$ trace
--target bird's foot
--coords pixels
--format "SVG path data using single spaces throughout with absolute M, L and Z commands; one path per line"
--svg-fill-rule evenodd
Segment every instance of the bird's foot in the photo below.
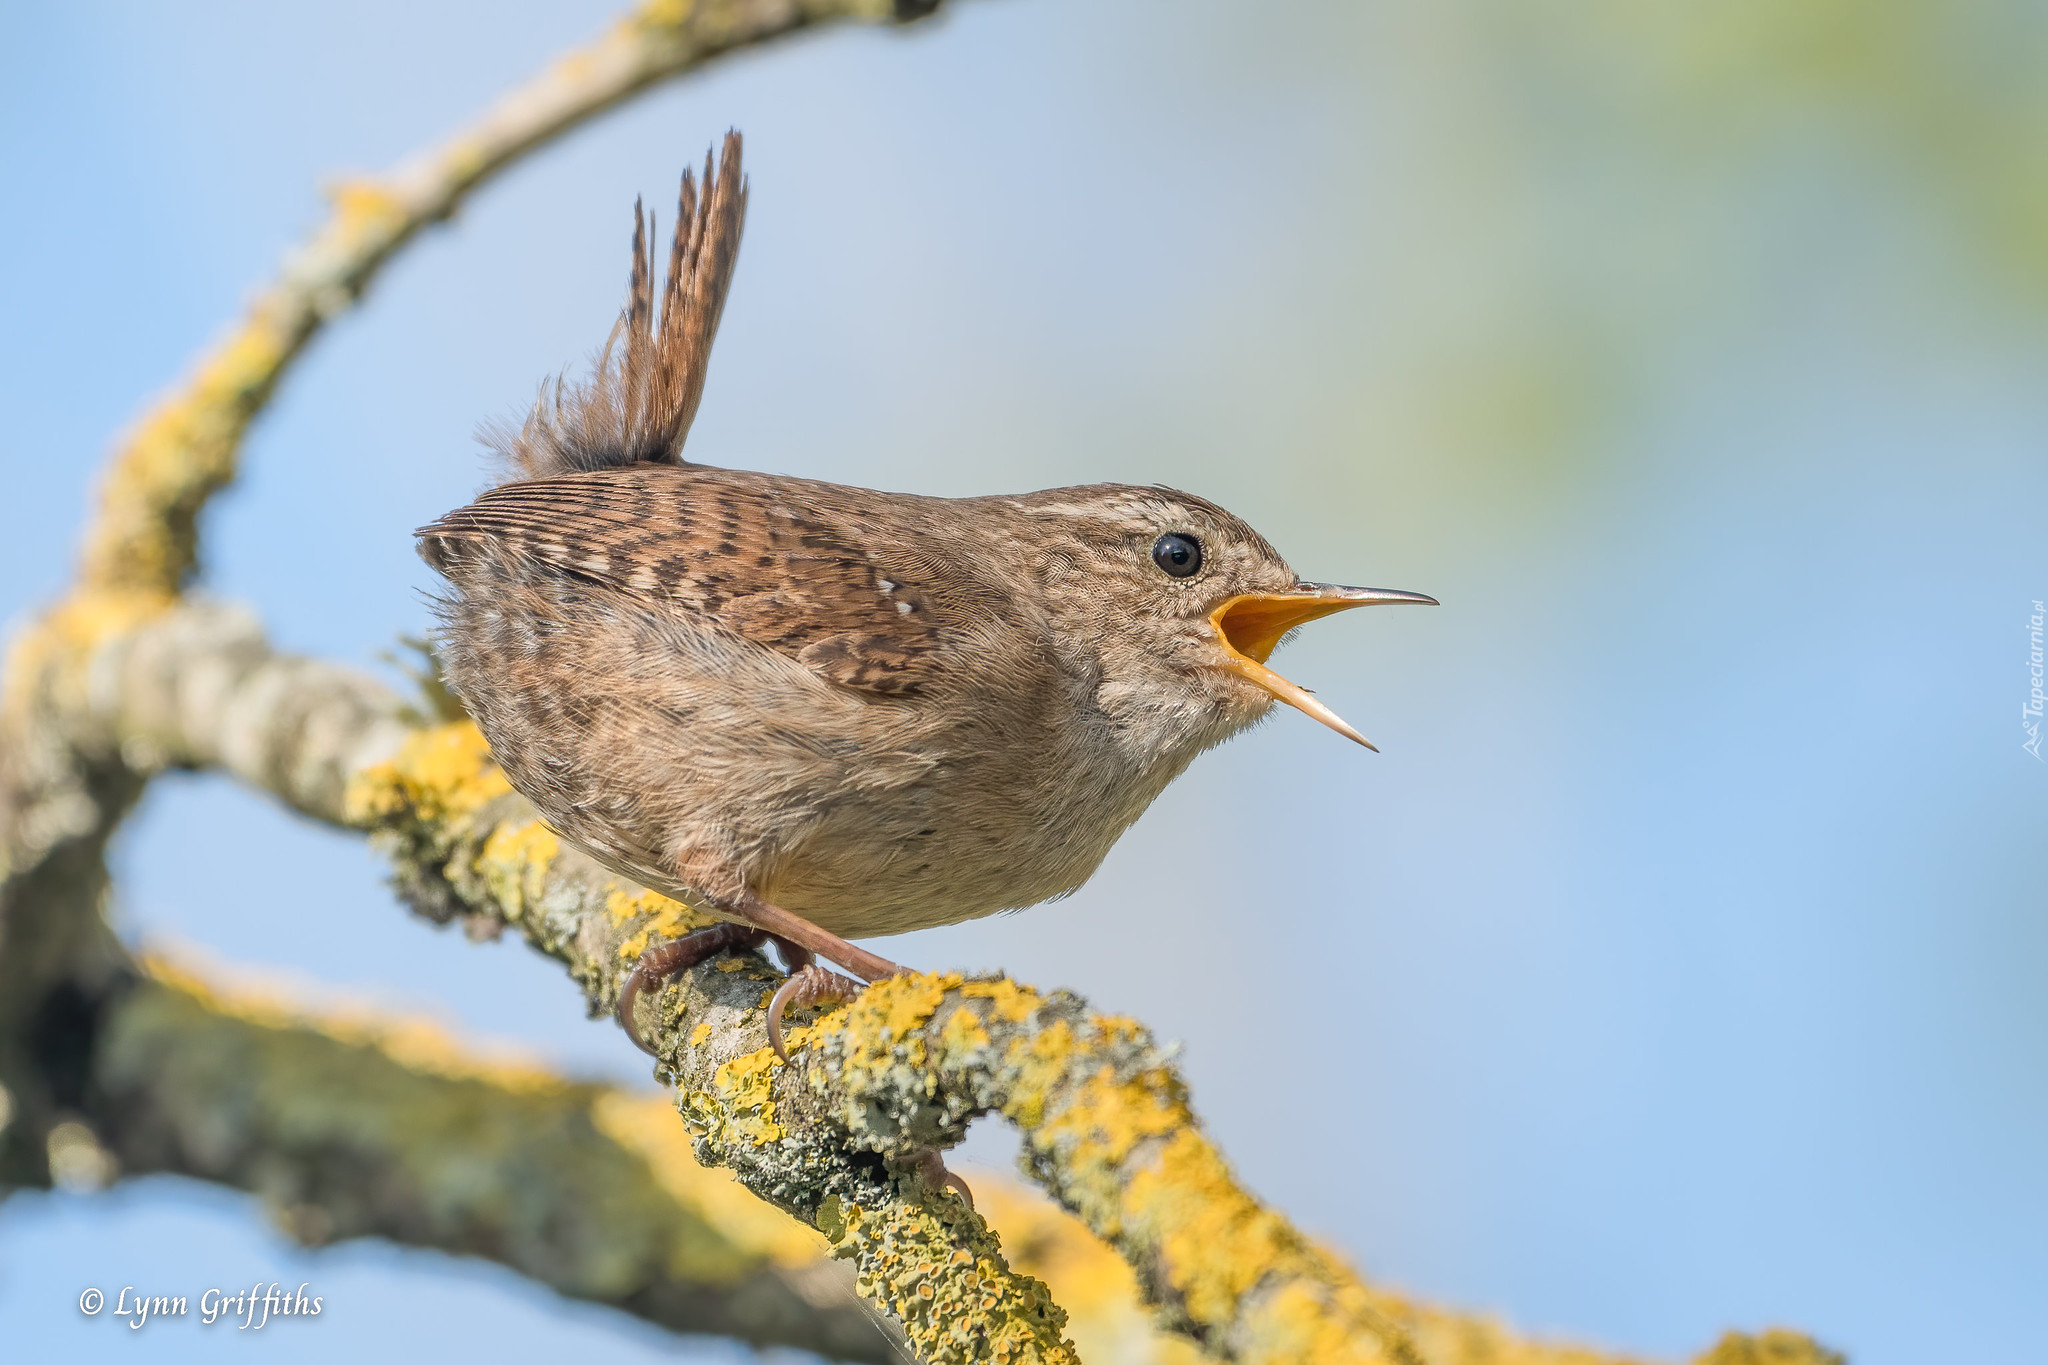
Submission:
M 971 1211 L 976 1207 L 971 1189 L 963 1179 L 945 1166 L 941 1153 L 936 1149 L 928 1149 L 918 1159 L 913 1168 L 922 1179 L 935 1190 L 951 1189 L 957 1192 Z
M 651 989 L 659 989 L 668 979 L 730 948 L 745 949 L 757 946 L 767 937 L 760 930 L 744 925 L 727 922 L 689 933 L 682 938 L 651 948 L 645 952 L 619 993 L 617 1019 L 634 1043 L 652 1056 L 655 1052 L 638 1029 L 636 1013 L 641 995 Z
M 770 1043 L 778 1058 L 786 1064 L 788 1059 L 781 1023 L 786 1008 L 806 1008 L 825 1003 L 851 1000 L 863 990 L 862 983 L 819 966 L 803 949 L 796 950 L 801 958 L 790 952 L 792 945 L 777 940 L 792 973 L 771 998 L 767 1012 L 767 1030 Z

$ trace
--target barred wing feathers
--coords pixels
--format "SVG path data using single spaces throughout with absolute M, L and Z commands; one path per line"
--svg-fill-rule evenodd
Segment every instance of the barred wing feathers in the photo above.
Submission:
M 504 484 L 417 532 L 424 558 L 460 584 L 465 560 L 486 545 L 652 604 L 718 623 L 754 643 L 788 656 L 836 684 L 884 697 L 915 695 L 943 663 L 944 611 L 918 581 L 915 565 L 885 562 L 858 520 L 802 497 L 803 482 L 702 466 L 644 465 Z

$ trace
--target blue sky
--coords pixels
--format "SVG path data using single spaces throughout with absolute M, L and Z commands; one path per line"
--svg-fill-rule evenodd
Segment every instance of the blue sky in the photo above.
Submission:
M 2026 615 L 2048 589 L 2042 509 L 2048 309 L 1999 220 L 2002 139 L 2025 142 L 2025 62 L 1857 86 L 1742 37 L 1708 80 L 1636 31 L 1484 1 L 1285 6 L 986 0 L 924 27 L 808 36 L 654 93 L 529 160 L 408 251 L 291 376 L 247 444 L 244 479 L 208 514 L 205 590 L 254 603 L 285 645 L 364 665 L 426 621 L 409 532 L 481 486 L 476 423 L 522 412 L 542 377 L 585 361 L 617 310 L 632 198 L 666 202 L 679 168 L 731 125 L 748 134 L 750 232 L 691 451 L 696 458 L 925 493 L 968 494 L 1112 479 L 1186 486 L 1248 517 L 1309 577 L 1430 591 L 1439 611 L 1353 614 L 1307 630 L 1279 662 L 1382 746 L 1375 757 L 1289 712 L 1196 764 L 1068 902 L 890 942 L 897 960 L 1068 986 L 1181 1042 L 1197 1106 L 1248 1184 L 1388 1283 L 1554 1334 L 1676 1357 L 1732 1326 L 1803 1325 L 1868 1365 L 2048 1355 L 2034 1300 L 2048 1277 L 2048 1003 L 2048 771 L 2020 751 Z M 318 219 L 322 178 L 390 163 L 609 18 L 601 4 L 372 4 L 346 7 L 76 5 L 14 10 L 0 59 L 1 335 L 0 602 L 16 619 L 63 584 L 94 471 L 112 440 Z M 512 943 L 477 947 L 397 910 L 368 851 L 210 778 L 161 782 L 116 851 L 123 932 L 431 1012 L 590 1073 L 645 1080 L 640 1059 L 543 960 Z M 157 1180 L 102 1197 L 19 1195 L 0 1208 L 0 1324 L 44 1351 L 182 1358 L 219 1349 L 195 1324 L 128 1331 L 75 1312 L 85 1284 L 315 1281 L 336 1307 L 289 1346 L 294 1354 L 578 1349 L 675 1357 L 666 1338 L 481 1267 L 373 1246 L 299 1253 L 238 1196 Z M 2010 7 L 1957 10 L 1955 51 L 1975 52 Z M 1917 136 L 1922 127 L 1979 129 L 1955 150 Z M 971 1140 L 981 1161 L 1008 1160 L 994 1131 Z

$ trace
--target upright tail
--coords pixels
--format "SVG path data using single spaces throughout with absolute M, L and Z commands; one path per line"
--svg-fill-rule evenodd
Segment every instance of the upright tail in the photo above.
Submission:
M 626 305 L 587 381 L 572 386 L 561 378 L 545 388 L 520 429 L 485 429 L 484 440 L 504 455 L 518 477 L 531 479 L 645 462 L 682 464 L 682 447 L 701 400 L 711 350 L 735 266 L 744 223 L 747 189 L 742 172 L 742 137 L 736 130 L 727 132 L 717 164 L 707 150 L 701 198 L 690 169 L 682 172 L 676 221 L 658 316 L 654 301 L 652 223 L 636 200 L 629 293 Z

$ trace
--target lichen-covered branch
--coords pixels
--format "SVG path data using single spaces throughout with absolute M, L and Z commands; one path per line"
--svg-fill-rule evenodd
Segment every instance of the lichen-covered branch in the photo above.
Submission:
M 613 1305 L 668 1327 L 878 1363 L 901 1358 L 814 1235 L 755 1203 L 719 1173 L 698 1166 L 663 1132 L 676 1126 L 665 1104 L 516 1065 L 478 1065 L 426 1027 L 305 1020 L 265 999 L 236 998 L 161 963 L 114 1004 L 99 1037 L 87 1122 L 121 1173 L 177 1173 L 252 1191 L 289 1235 L 310 1246 L 365 1235 L 496 1260 L 568 1295 Z
M 730 1168 L 747 1188 L 824 1233 L 857 1270 L 862 1290 L 899 1317 L 924 1359 L 981 1359 L 998 1345 L 1020 1360 L 1067 1358 L 1059 1311 L 1036 1282 L 1011 1265 L 982 1221 L 919 1174 L 923 1153 L 956 1142 L 974 1116 L 998 1112 L 1024 1132 L 1030 1174 L 1123 1257 L 1164 1325 L 1217 1356 L 1245 1361 L 1485 1361 L 1596 1365 L 1611 1356 L 1527 1342 L 1486 1321 L 1443 1312 L 1373 1288 L 1242 1190 L 1195 1120 L 1175 1071 L 1136 1022 L 1092 1015 L 1079 1000 L 996 980 L 924 975 L 886 983 L 792 1034 L 796 1065 L 783 1067 L 766 1048 L 762 1008 L 777 976 L 751 955 L 714 960 L 656 999 L 644 1027 L 656 1039 L 700 1158 Z M 548 833 L 498 770 L 470 724 L 421 725 L 375 684 L 328 665 L 270 657 L 249 619 L 227 608 L 191 605 L 95 653 L 90 708 L 70 720 L 75 729 L 176 761 L 240 752 L 238 774 L 314 815 L 371 830 L 408 902 L 436 921 L 476 917 L 513 928 L 567 966 L 594 1011 L 607 1011 L 641 950 L 707 921 L 690 908 L 621 882 Z M 280 712 L 272 744 L 227 743 L 207 728 L 251 722 L 228 698 L 258 703 L 280 691 L 262 681 L 282 673 L 297 680 L 296 695 L 326 699 L 315 720 Z M 1827 1358 L 1799 1337 L 1730 1339 L 1784 1365 Z M 337 775 L 337 754 L 361 755 L 365 765 Z M 215 705 L 174 704 L 179 695 L 214 697 Z M 179 675 L 185 667 L 210 680 L 203 689 Z
M 1073 1362 L 1076 1358 L 1063 1334 L 1065 1316 L 1039 1282 L 1011 1270 L 985 1224 L 955 1197 L 932 1189 L 917 1172 L 919 1152 L 856 1148 L 829 1124 L 779 1124 L 770 1101 L 751 1097 L 779 1069 L 766 1045 L 764 1007 L 779 977 L 757 956 L 718 958 L 690 979 L 703 998 L 686 1028 L 671 1010 L 648 1031 L 688 1075 L 692 1064 L 731 1061 L 743 1096 L 723 1122 L 729 1142 L 700 1135 L 698 1154 L 733 1170 L 747 1188 L 823 1232 L 855 1266 L 861 1291 L 897 1317 L 920 1359 L 931 1361 Z M 392 762 L 364 773 L 352 789 L 349 813 L 392 858 L 401 895 L 431 918 L 478 917 L 508 925 L 568 967 L 595 1013 L 614 1009 L 620 988 L 645 947 L 712 921 L 700 912 L 620 880 L 556 839 L 505 781 L 473 726 L 459 722 L 419 732 Z M 700 1118 L 718 1107 L 709 1090 L 697 1098 Z
M 186 603 L 141 616 L 51 660 L 0 724 L 0 1049 L 0 1078 L 16 1120 L 0 1131 L 0 1188 L 46 1179 L 40 1134 L 84 1102 L 86 1062 L 108 1001 L 135 972 L 98 911 L 106 892 L 105 845 L 152 775 L 170 766 L 228 770 L 316 819 L 338 820 L 349 775 L 391 752 L 410 731 L 406 710 L 386 688 L 354 672 L 276 656 L 247 612 L 199 603 Z
M 127 631 L 110 635 L 86 657 L 79 684 L 50 699 L 43 713 L 78 752 L 95 762 L 118 763 L 142 777 L 173 768 L 223 771 L 271 795 L 295 811 L 333 825 L 344 821 L 348 786 L 356 774 L 391 757 L 421 724 L 421 714 L 383 683 L 357 670 L 273 652 L 255 615 L 238 606 L 190 598 Z
M 1162 1323 L 1221 1359 L 1251 1362 L 1597 1362 L 1611 1357 L 1517 1340 L 1497 1327 L 1375 1290 L 1243 1190 L 1195 1119 L 1176 1071 L 1138 1023 L 1094 1015 L 1071 994 L 1046 995 L 997 977 L 913 976 L 885 982 L 791 1035 L 792 1064 L 783 1066 L 766 1046 L 765 1007 L 777 976 L 756 956 L 708 961 L 661 995 L 642 1030 L 652 1036 L 703 1160 L 731 1168 L 750 1190 L 822 1231 L 858 1269 L 860 1289 L 894 1313 L 925 1360 L 1069 1360 L 1061 1313 L 1008 1264 L 978 1216 L 920 1175 L 926 1153 L 957 1143 L 974 1117 L 999 1112 L 1025 1134 L 1028 1173 L 1128 1262 Z M 391 762 L 362 774 L 351 790 L 350 814 L 392 858 L 407 899 L 434 917 L 479 916 L 504 922 L 568 966 L 594 1011 L 608 1010 L 642 949 L 703 922 L 697 911 L 616 882 L 548 833 L 496 770 L 475 728 L 461 722 L 419 732 Z M 1730 1338 L 1703 1359 L 1822 1363 L 1834 1357 L 1796 1333 Z

